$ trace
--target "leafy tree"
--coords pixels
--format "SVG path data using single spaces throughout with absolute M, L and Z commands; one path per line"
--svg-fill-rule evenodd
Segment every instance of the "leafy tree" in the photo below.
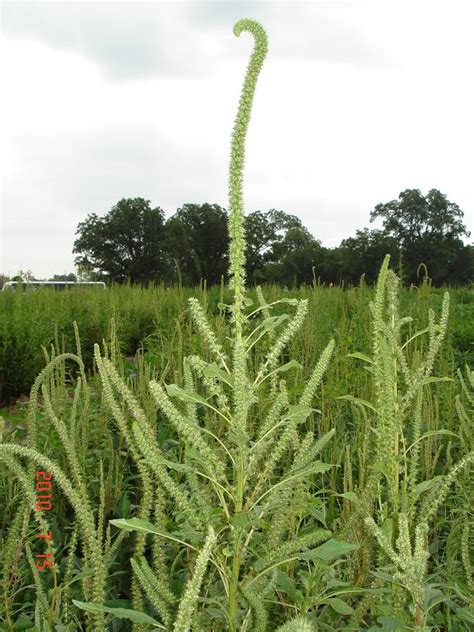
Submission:
M 343 257 L 340 247 L 328 248 L 330 247 L 321 247 L 320 261 L 315 264 L 314 276 L 320 281 L 328 284 L 332 283 L 338 286 L 342 281 L 346 281 L 346 277 L 343 273 Z
M 245 227 L 247 243 L 246 246 L 246 268 L 247 278 L 249 283 L 258 283 L 262 281 L 264 276 L 264 266 L 271 260 L 273 252 L 273 247 L 278 239 L 278 228 L 275 222 L 271 222 L 270 212 L 264 213 L 260 211 L 255 211 L 245 216 Z
M 245 216 L 247 282 L 252 284 L 270 281 L 288 285 L 311 282 L 314 275 L 324 283 L 358 282 L 364 273 L 368 283 L 374 283 L 376 273 L 388 252 L 406 282 L 418 282 L 417 271 L 421 262 L 425 264 L 434 283 L 466 284 L 473 280 L 474 274 L 474 246 L 465 246 L 461 237 L 469 235 L 462 221 L 463 212 L 435 188 L 425 196 L 417 189 L 403 191 L 397 200 L 377 205 L 370 215 L 371 222 L 378 218 L 384 220 L 382 229 L 356 231 L 356 235 L 342 241 L 338 248 L 324 248 L 303 225 L 300 219 L 281 210 L 256 211 Z M 105 277 L 118 281 L 128 279 L 139 282 L 175 277 L 173 271 L 178 267 L 184 284 L 193 286 L 205 278 L 209 284 L 219 283 L 228 266 L 228 220 L 226 210 L 215 204 L 185 204 L 165 223 L 161 208 L 152 209 L 149 202 L 141 198 L 120 200 L 104 218 L 91 213 L 79 226 L 73 252 L 77 253 L 78 279 L 97 280 Z
M 286 257 L 291 254 L 314 245 L 315 243 L 319 244 L 306 228 L 302 225 L 290 226 L 285 233 L 277 243 L 273 246 L 273 257 L 277 260 L 283 262 Z
M 194 285 L 205 279 L 208 284 L 219 283 L 222 275 L 226 274 L 228 263 L 228 241 L 227 212 L 217 204 L 188 204 L 183 205 L 166 223 L 166 243 L 169 261 L 178 265 L 184 283 Z
M 426 264 L 430 277 L 438 284 L 453 281 L 453 266 L 464 247 L 462 237 L 470 235 L 462 221 L 464 214 L 457 204 L 451 202 L 438 189 L 431 189 L 425 197 L 418 189 L 409 189 L 400 193 L 399 198 L 384 204 L 378 204 L 369 216 L 371 222 L 380 217 L 383 221 L 383 232 L 385 236 L 393 238 L 399 246 L 403 263 L 402 273 L 407 281 L 415 281 L 417 270 L 421 262 Z
M 281 210 L 272 209 L 266 212 L 258 211 L 248 214 L 245 218 L 245 226 L 247 241 L 246 255 L 247 261 L 246 268 L 249 283 L 256 283 L 273 278 L 276 272 L 283 264 L 283 260 L 286 255 L 296 249 L 312 243 L 314 239 L 303 225 L 300 219 Z
M 474 283 L 474 244 L 466 245 L 458 251 L 457 256 L 449 271 L 449 283 L 457 285 L 466 285 Z
M 396 264 L 398 257 L 398 245 L 395 239 L 387 234 L 382 230 L 371 230 L 364 228 L 365 229 L 356 231 L 356 236 L 348 238 L 342 241 L 339 247 L 340 261 L 340 272 L 343 279 L 347 282 L 357 284 L 364 273 L 367 282 L 371 283 L 375 282 L 379 270 L 386 254 L 390 254 L 392 261 Z
M 425 196 L 417 189 L 409 189 L 400 193 L 398 199 L 384 204 L 378 204 L 371 213 L 370 218 L 371 223 L 378 217 L 383 218 L 383 227 L 386 234 L 393 237 L 406 246 L 418 240 L 426 237 L 452 239 L 470 235 L 462 221 L 464 214 L 457 204 L 451 202 L 438 189 L 433 189 Z
M 303 225 L 294 225 L 289 228 L 281 240 L 274 245 L 273 254 L 273 258 L 275 262 L 273 265 L 273 275 L 276 271 L 279 276 L 273 277 L 272 281 L 283 283 L 286 285 L 297 285 L 303 283 L 311 283 L 313 279 L 315 269 L 320 267 L 323 261 L 324 251 L 319 241 L 316 240 Z
M 160 279 L 166 271 L 164 244 L 165 245 L 164 214 L 160 207 L 152 208 L 149 201 L 142 198 L 122 198 L 103 218 L 94 213 L 89 214 L 83 222 L 79 223 L 76 233 L 78 237 L 74 243 L 73 252 L 77 254 L 75 262 L 79 269 L 91 276 L 102 276 L 120 282 L 130 279 L 135 282 L 143 282 Z
M 314 276 L 323 265 L 325 250 L 317 240 L 313 239 L 304 242 L 288 251 L 275 263 L 269 263 L 266 268 L 267 278 L 270 281 L 287 286 L 298 285 L 303 283 L 308 284 L 312 283 Z

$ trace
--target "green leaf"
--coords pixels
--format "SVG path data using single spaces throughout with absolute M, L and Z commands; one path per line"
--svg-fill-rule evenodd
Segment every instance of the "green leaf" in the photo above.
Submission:
M 180 472 L 186 473 L 193 472 L 193 468 L 185 464 L 179 463 L 172 461 L 170 461 L 162 457 L 160 460 L 160 462 L 164 463 L 167 467 L 175 471 Z
M 426 438 L 433 436 L 440 435 L 446 435 L 451 436 L 458 437 L 458 435 L 446 429 L 435 430 L 429 431 L 421 436 L 414 442 L 408 447 L 404 454 L 404 456 L 419 442 Z
M 381 579 L 385 582 L 392 583 L 394 583 L 400 586 L 404 585 L 402 584 L 394 578 L 394 576 L 388 573 L 380 571 L 370 571 L 370 574 L 377 578 Z
M 259 572 L 263 570 L 267 565 L 266 561 L 262 559 L 257 559 L 253 565 L 254 570 L 257 572 Z
M 13 628 L 15 631 L 20 630 L 24 630 L 35 629 L 35 625 L 34 622 L 27 618 L 22 618 L 15 622 Z M 7 630 L 6 626 L 4 629 Z
M 353 607 L 351 607 L 340 598 L 328 598 L 321 603 L 326 603 L 332 607 L 338 614 L 345 615 L 350 615 L 354 613 Z
M 167 392 L 170 397 L 176 397 L 181 400 L 187 402 L 199 403 L 207 405 L 207 401 L 202 397 L 196 393 L 192 391 L 187 391 L 175 384 L 170 384 L 165 387 Z
M 192 461 L 198 464 L 206 471 L 208 464 L 202 457 L 199 451 L 189 444 L 186 444 L 186 456 Z
M 430 480 L 424 481 L 416 485 L 415 490 L 415 497 L 418 498 L 422 493 L 431 489 L 445 477 L 442 476 L 436 476 Z
M 358 497 L 354 492 L 350 491 L 339 494 L 337 494 L 337 496 L 342 497 L 352 502 L 357 503 L 359 502 L 359 498 Z
M 138 518 L 132 518 L 130 519 L 119 519 L 109 520 L 110 523 L 119 528 L 129 531 L 135 531 L 154 534 L 179 543 L 191 548 L 195 548 L 193 546 L 181 540 L 172 534 L 158 528 L 149 522 Z
M 394 530 L 394 523 L 393 518 L 389 517 L 384 520 L 379 528 L 386 537 L 390 543 L 391 540 L 392 542 Z
M 304 472 L 308 475 L 326 472 L 334 466 L 331 464 L 325 463 L 321 461 L 315 461 L 307 468 L 302 469 L 304 470 L 299 470 L 293 473 L 299 475 Z M 292 474 L 290 478 L 294 476 Z
M 308 417 L 310 416 L 313 411 L 311 407 L 301 404 L 296 405 L 290 405 L 288 408 L 288 412 L 287 419 L 293 419 L 299 424 L 305 422 Z
M 210 363 L 210 364 L 203 368 L 203 373 L 206 377 L 211 378 L 215 378 L 223 382 L 232 387 L 233 385 L 233 380 L 231 376 L 227 372 L 220 368 L 214 363 Z
M 131 502 L 128 496 L 127 492 L 124 492 L 119 501 L 118 505 L 118 509 L 117 513 L 122 516 L 127 517 L 129 516 L 131 506 Z
M 381 627 L 375 627 L 369 628 L 370 631 L 391 632 L 407 632 L 413 629 L 412 626 L 408 627 L 402 619 L 393 617 L 385 616 L 381 616 L 377 618 L 377 623 L 379 623 Z M 427 627 L 420 629 L 420 632 L 428 632 Z
M 301 369 L 303 368 L 301 364 L 295 360 L 292 360 L 287 363 L 277 368 L 275 372 L 285 372 L 293 368 L 297 368 Z
M 278 316 L 273 316 L 266 318 L 262 321 L 260 326 L 267 331 L 273 330 L 277 327 L 282 323 L 290 318 L 288 314 L 283 314 Z
M 387 463 L 382 461 L 378 461 L 368 467 L 375 470 L 379 472 L 384 475 L 388 483 L 390 480 Z
M 277 590 L 280 590 L 287 594 L 294 602 L 298 602 L 298 593 L 294 579 L 290 577 L 287 573 L 279 570 L 277 572 L 277 581 L 276 586 Z
M 358 359 L 362 360 L 370 364 L 373 364 L 373 360 L 368 356 L 362 353 L 358 352 L 353 352 L 355 353 L 349 353 L 347 357 Z
M 102 604 L 105 606 L 111 608 L 123 607 L 127 608 L 131 608 L 131 605 L 130 600 L 126 599 L 108 599 Z
M 106 613 L 114 615 L 115 618 L 123 618 L 128 619 L 134 623 L 141 623 L 150 624 L 165 631 L 167 629 L 157 621 L 148 615 L 137 611 L 123 608 L 111 608 L 104 605 L 90 602 L 83 602 L 72 600 L 75 606 L 90 613 Z
M 94 575 L 94 571 L 91 569 L 83 571 L 82 571 L 74 575 L 72 579 L 66 583 L 63 582 L 62 586 L 69 586 L 75 582 L 86 578 L 88 577 L 92 577 Z
M 369 402 L 368 401 L 361 398 L 357 398 L 351 395 L 346 395 L 340 396 L 335 399 L 344 400 L 346 400 L 358 405 L 367 407 L 368 408 L 377 414 L 378 414 L 378 412 L 376 408 Z
M 445 382 L 454 382 L 454 379 L 450 377 L 446 376 L 442 377 L 436 377 L 432 376 L 434 377 L 429 377 L 425 378 L 424 382 L 423 382 L 425 385 L 430 383 Z
M 322 461 L 316 461 L 309 467 L 293 471 L 286 478 L 281 480 L 265 491 L 253 505 L 252 508 L 256 506 L 267 496 L 275 492 L 279 488 L 287 485 L 292 481 L 304 476 L 309 476 L 318 473 L 324 472 L 330 469 L 333 465 L 321 462 Z
M 300 559 L 313 560 L 318 558 L 327 561 L 331 561 L 352 551 L 359 549 L 359 545 L 343 541 L 339 541 L 334 539 L 330 539 L 317 548 L 305 553 L 299 555 Z

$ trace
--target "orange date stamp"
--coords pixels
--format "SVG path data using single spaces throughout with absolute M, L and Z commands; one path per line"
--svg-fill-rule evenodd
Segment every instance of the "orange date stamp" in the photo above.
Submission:
M 36 496 L 35 508 L 39 511 L 50 511 L 53 507 L 52 499 L 53 497 L 52 490 L 53 492 L 52 474 L 41 471 L 37 471 L 35 475 L 36 485 L 35 484 Z M 53 553 L 36 553 L 36 566 L 38 570 L 43 571 L 46 569 L 52 569 L 54 565 Z M 35 537 L 44 540 L 48 542 L 52 542 L 52 532 L 50 530 L 45 534 L 39 534 Z

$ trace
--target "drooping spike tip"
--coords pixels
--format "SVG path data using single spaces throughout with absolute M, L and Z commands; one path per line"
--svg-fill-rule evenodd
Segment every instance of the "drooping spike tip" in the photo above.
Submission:
M 256 20 L 244 18 L 236 22 L 233 28 L 233 32 L 235 36 L 239 37 L 243 31 L 247 31 L 253 34 L 258 44 L 263 45 L 266 51 L 268 44 L 268 40 L 266 32 L 262 25 L 258 22 Z

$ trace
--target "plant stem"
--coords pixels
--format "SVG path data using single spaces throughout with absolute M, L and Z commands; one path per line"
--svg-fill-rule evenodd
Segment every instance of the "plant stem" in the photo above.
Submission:
M 229 587 L 229 619 L 230 629 L 232 632 L 237 629 L 238 597 L 239 576 L 240 574 L 241 554 L 240 545 L 242 533 L 241 527 L 236 526 L 237 532 L 235 539 L 231 579 Z M 244 474 L 245 476 L 243 451 L 240 450 L 238 463 L 236 469 L 236 493 L 234 515 L 241 514 L 243 507 L 244 485 Z

